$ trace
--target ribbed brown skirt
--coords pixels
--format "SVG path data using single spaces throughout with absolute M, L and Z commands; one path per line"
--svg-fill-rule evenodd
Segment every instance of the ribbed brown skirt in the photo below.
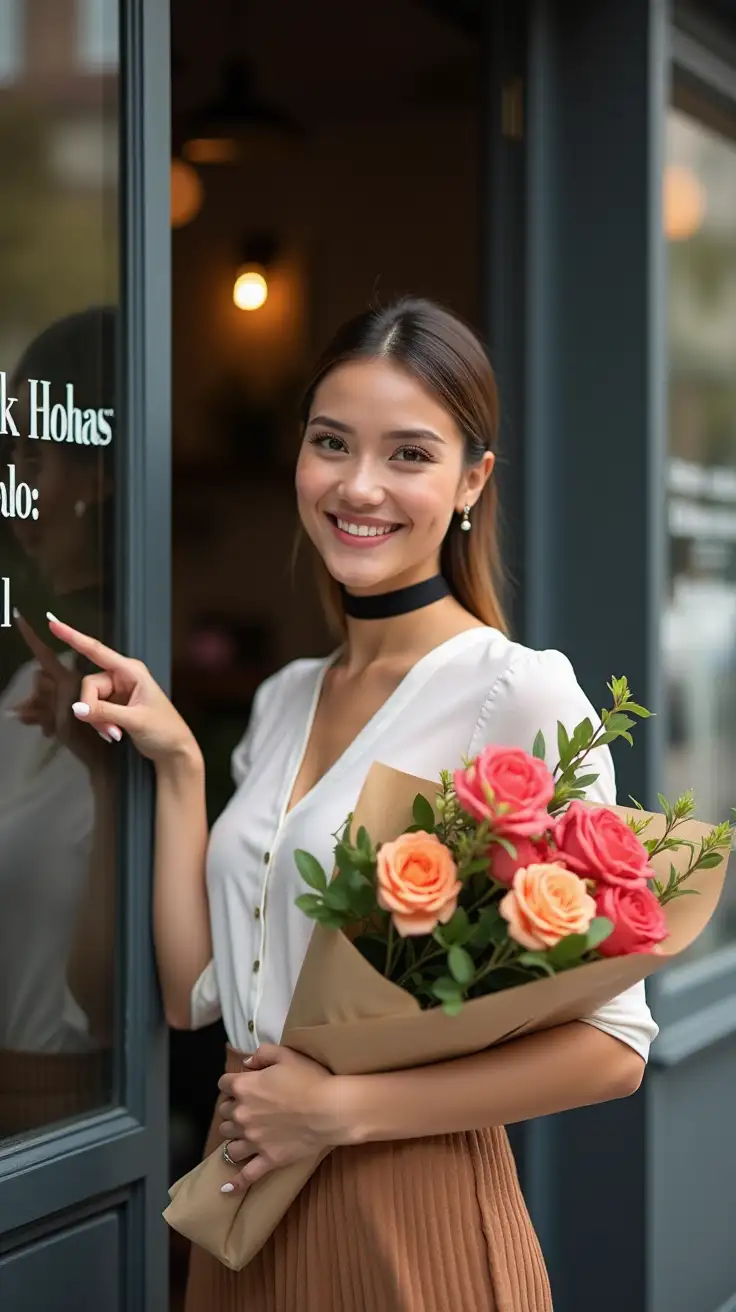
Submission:
M 506 1130 L 495 1129 L 335 1150 L 324 1160 L 257 1257 L 241 1272 L 232 1272 L 199 1247 L 192 1248 L 185 1312 L 450 1312 L 552 1312 L 551 1292 L 541 1251 L 522 1196 Z M 215 1116 L 205 1153 L 221 1145 Z M 228 1053 L 228 1070 L 240 1070 L 242 1057 Z

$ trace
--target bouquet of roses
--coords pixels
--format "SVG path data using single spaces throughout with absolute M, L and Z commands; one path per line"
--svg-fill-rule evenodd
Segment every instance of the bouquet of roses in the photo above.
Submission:
M 353 814 L 335 837 L 335 867 L 330 878 L 311 853 L 296 852 L 296 864 L 309 890 L 298 897 L 298 906 L 316 922 L 285 1025 L 282 1043 L 343 1075 L 406 1068 L 473 1053 L 527 1033 L 583 1018 L 690 946 L 706 926 L 719 900 L 734 831 L 728 823 L 710 827 L 693 819 L 694 799 L 689 792 L 672 805 L 660 797 L 661 813 L 587 804 L 584 795 L 596 780 L 593 752 L 620 737 L 630 743 L 635 720 L 649 714 L 632 700 L 625 678 L 612 680 L 613 704 L 596 728 L 587 718 L 570 734 L 558 726 L 558 765 L 550 771 L 541 734 L 530 754 L 515 748 L 491 747 L 439 782 L 414 778 L 377 763 L 371 768 Z M 274 1170 L 243 1194 L 225 1198 L 220 1192 L 230 1173 L 219 1150 L 172 1187 L 167 1222 L 233 1269 L 241 1269 L 261 1248 L 326 1153 Z
M 531 755 L 518 748 L 489 746 L 453 774 L 443 773 L 433 804 L 422 791 L 413 798 L 412 820 L 397 837 L 377 844 L 363 825 L 353 840 L 351 816 L 335 846 L 336 873 L 331 880 L 307 851 L 294 854 L 299 871 L 313 891 L 299 896 L 297 905 L 320 925 L 348 933 L 354 946 L 376 970 L 415 997 L 423 1009 L 440 1005 L 448 1015 L 457 1014 L 464 1002 L 607 957 L 656 952 L 669 935 L 665 905 L 698 889 L 684 886 L 697 872 L 719 867 L 732 840 L 728 822 L 702 833 L 697 844 L 682 829 L 692 818 L 695 802 L 690 792 L 671 805 L 660 796 L 666 824 L 658 837 L 646 837 L 654 816 L 630 817 L 605 807 L 591 807 L 581 800 L 597 778 L 588 763 L 593 750 L 622 736 L 631 743 L 632 716 L 645 717 L 649 712 L 632 701 L 625 678 L 612 681 L 613 709 L 604 711 L 597 731 L 587 719 L 570 736 L 558 725 L 558 765 L 553 772 L 545 763 L 546 745 L 540 733 Z M 653 862 L 669 853 L 667 879 L 658 878 Z M 676 851 L 687 857 L 675 865 Z

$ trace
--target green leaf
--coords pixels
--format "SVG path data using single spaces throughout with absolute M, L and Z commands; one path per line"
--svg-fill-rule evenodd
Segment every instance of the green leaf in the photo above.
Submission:
M 448 963 L 452 976 L 460 985 L 467 986 L 475 976 L 475 964 L 469 953 L 462 946 L 455 945 L 450 948 L 448 955 Z
M 420 829 L 430 833 L 434 831 L 435 827 L 435 818 L 434 811 L 430 803 L 422 794 L 418 794 L 414 800 L 412 811 L 414 820 Z
M 310 894 L 305 894 L 298 896 L 295 900 L 295 906 L 311 918 L 315 918 L 314 915 L 315 911 L 323 906 L 322 897 L 317 894 L 314 893 Z
M 695 869 L 699 870 L 715 868 L 723 862 L 724 853 L 717 851 L 713 851 L 705 854 L 696 860 Z
M 445 1014 L 449 1016 L 455 1016 L 459 1014 L 463 1007 L 463 999 L 459 996 L 458 998 L 445 1000 L 442 1005 L 442 1009 Z
M 573 733 L 571 740 L 571 746 L 574 756 L 578 756 L 579 752 L 588 747 L 594 736 L 594 731 L 592 721 L 587 717 L 577 725 Z
M 349 911 L 351 908 L 351 900 L 350 891 L 341 880 L 341 876 L 337 876 L 328 887 L 324 894 L 323 900 L 325 905 L 333 910 L 340 911 Z
M 472 933 L 470 941 L 475 949 L 482 951 L 492 943 L 498 945 L 506 940 L 507 934 L 507 923 L 501 915 L 495 903 L 484 908 L 481 912 Z
M 499 835 L 491 835 L 491 842 L 503 848 L 503 849 L 512 859 L 516 858 L 517 853 L 516 846 L 507 839 Z
M 560 720 L 557 724 L 557 741 L 559 757 L 560 762 L 566 762 L 569 756 L 570 742 L 565 726 Z
M 628 700 L 625 703 L 625 710 L 641 718 L 650 718 L 653 714 L 652 712 L 640 705 L 632 701 Z
M 548 953 L 549 962 L 557 970 L 567 968 L 578 962 L 588 948 L 587 934 L 571 934 L 560 940 Z
M 585 937 L 586 937 L 588 950 L 593 950 L 612 933 L 614 926 L 612 921 L 606 917 L 601 916 L 593 919 Z
M 472 930 L 466 910 L 462 907 L 458 907 L 449 922 L 441 927 L 444 944 L 449 947 L 455 944 L 461 946 L 467 942 L 470 937 Z
M 376 896 L 374 888 L 369 883 L 364 883 L 360 889 L 353 890 L 351 898 L 351 906 L 354 914 L 360 918 L 366 918 L 372 916 L 377 908 Z
M 588 774 L 580 777 L 575 777 L 574 782 L 576 789 L 586 789 L 598 781 L 599 777 L 599 774 Z
M 320 891 L 325 891 L 327 887 L 327 877 L 322 867 L 315 857 L 303 850 L 297 850 L 294 855 L 297 868 L 303 880 L 311 887 Z
M 544 761 L 546 758 L 546 745 L 543 732 L 540 729 L 535 738 L 532 750 L 532 755 L 537 759 Z
M 312 918 L 324 927 L 339 930 L 343 929 L 347 922 L 345 916 L 339 912 L 328 907 L 323 904 L 312 913 Z
M 368 857 L 372 857 L 372 844 L 368 833 L 365 827 L 361 826 L 358 831 L 357 838 L 357 846 L 360 852 Z
M 536 967 L 541 969 L 548 975 L 552 976 L 555 972 L 548 959 L 546 953 L 534 951 L 526 951 L 519 956 L 518 961 L 523 965 L 529 967 Z
M 431 993 L 442 1002 L 461 1001 L 463 992 L 461 985 L 454 979 L 445 975 L 440 977 L 431 984 Z
M 484 874 L 489 871 L 491 863 L 489 857 L 477 857 L 461 867 L 463 877 L 469 878 L 474 875 L 479 874 Z

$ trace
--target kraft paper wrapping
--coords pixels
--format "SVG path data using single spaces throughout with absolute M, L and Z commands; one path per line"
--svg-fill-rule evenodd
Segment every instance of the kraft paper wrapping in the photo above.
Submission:
M 416 1066 L 471 1054 L 526 1034 L 587 1016 L 619 993 L 658 970 L 691 945 L 710 921 L 722 891 L 728 853 L 719 867 L 694 874 L 687 883 L 700 894 L 673 900 L 665 908 L 670 934 L 658 953 L 603 960 L 468 1002 L 454 1018 L 437 1009 L 422 1011 L 414 998 L 377 973 L 342 934 L 315 926 L 287 1018 L 281 1043 L 324 1064 L 335 1074 L 366 1074 Z M 233 1175 L 218 1149 L 172 1187 L 164 1217 L 171 1226 L 233 1270 L 243 1269 L 268 1239 L 328 1151 L 272 1172 L 239 1197 L 228 1197 L 219 1190 Z M 376 843 L 398 836 L 412 821 L 412 804 L 418 792 L 434 803 L 438 786 L 377 764 L 372 767 L 355 808 L 354 826 L 364 825 Z M 652 865 L 661 879 L 667 880 L 670 863 L 683 870 L 690 860 L 688 847 L 656 857 Z M 678 827 L 678 836 L 697 845 L 711 827 L 694 820 Z M 657 837 L 664 831 L 664 816 L 654 814 L 644 836 Z M 616 806 L 622 817 L 644 814 Z

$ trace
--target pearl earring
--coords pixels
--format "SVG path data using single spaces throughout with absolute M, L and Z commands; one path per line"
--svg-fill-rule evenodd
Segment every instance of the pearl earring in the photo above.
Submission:
M 462 531 L 467 532 L 471 530 L 470 511 L 470 506 L 466 505 L 463 511 L 463 515 L 460 526 Z
M 82 500 L 78 500 L 74 506 L 74 513 L 77 518 L 80 519 L 83 517 L 86 511 L 86 503 Z

